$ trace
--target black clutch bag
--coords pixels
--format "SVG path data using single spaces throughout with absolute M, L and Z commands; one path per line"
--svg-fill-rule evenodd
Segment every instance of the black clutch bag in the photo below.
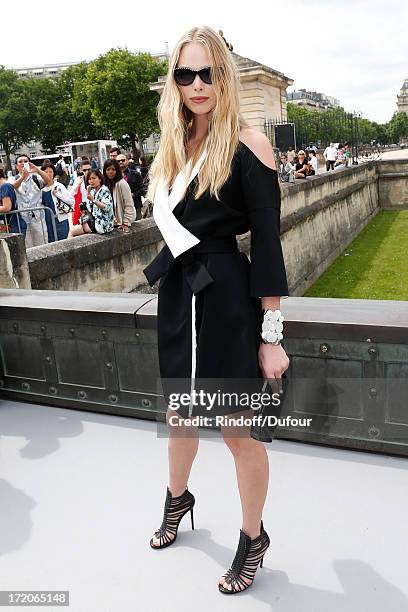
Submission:
M 250 430 L 250 436 L 257 441 L 266 442 L 272 442 L 278 424 L 273 422 L 280 417 L 282 413 L 285 400 L 287 395 L 288 379 L 285 371 L 282 375 L 282 391 L 279 395 L 279 404 L 275 405 L 271 402 L 266 405 L 262 405 L 259 410 L 256 410 L 254 416 L 255 418 L 252 423 Z M 267 393 L 272 396 L 273 394 L 278 392 L 273 390 L 270 383 L 266 379 L 262 393 Z

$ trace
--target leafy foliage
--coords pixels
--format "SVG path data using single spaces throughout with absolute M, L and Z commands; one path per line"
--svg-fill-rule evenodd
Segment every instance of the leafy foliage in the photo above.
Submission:
M 14 152 L 25 143 L 35 137 L 36 126 L 35 117 L 36 112 L 34 100 L 30 96 L 30 91 L 26 84 L 20 79 L 15 71 L 6 69 L 0 65 L 0 141 L 2 144 L 6 155 L 8 168 L 10 165 L 10 154 Z
M 324 111 L 310 110 L 292 103 L 287 103 L 288 121 L 296 124 L 296 131 L 305 141 L 312 142 L 320 141 L 324 143 L 332 142 L 343 142 L 350 139 L 350 125 L 349 114 L 342 108 Z M 383 125 L 364 118 L 358 118 L 358 139 L 361 144 L 366 144 L 374 140 L 381 144 L 398 143 L 400 139 L 408 137 L 408 116 L 404 113 L 395 113 L 391 120 Z
M 137 141 L 142 141 L 153 132 L 158 130 L 158 126 L 156 109 L 159 99 L 159 95 L 149 89 L 150 84 L 157 80 L 159 76 L 165 74 L 167 69 L 167 62 L 160 62 L 154 59 L 150 54 L 144 53 L 135 54 L 126 49 L 117 48 L 109 51 L 89 64 L 83 83 L 84 102 L 89 109 L 96 124 L 108 126 L 114 138 L 118 140 L 128 139 L 134 149 Z

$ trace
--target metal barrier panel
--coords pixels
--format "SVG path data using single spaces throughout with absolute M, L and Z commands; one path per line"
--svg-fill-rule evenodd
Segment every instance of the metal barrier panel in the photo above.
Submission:
M 33 207 L 21 209 L 13 210 L 9 212 L 5 213 L 0 213 L 0 219 L 3 218 L 4 223 L 8 226 L 7 216 L 12 215 L 17 215 L 17 221 L 19 233 L 24 233 L 21 231 L 20 220 L 20 214 L 23 212 L 27 212 L 39 210 L 44 212 L 50 215 L 51 222 L 54 236 L 54 241 L 57 241 L 58 239 L 56 224 L 55 219 L 58 215 L 51 210 L 51 209 L 45 206 L 40 206 L 36 207 Z M 46 243 L 48 243 L 48 229 L 47 232 L 47 238 Z M 44 236 L 44 229 L 42 226 L 43 232 L 43 238 Z
M 153 295 L 9 290 L 0 291 L 0 396 L 58 406 L 159 420 L 164 420 L 165 406 L 157 384 L 159 376 L 156 329 L 157 297 Z M 275 437 L 408 456 L 408 303 L 404 302 L 291 297 L 284 301 L 285 325 L 284 347 L 290 358 L 290 366 L 287 372 L 289 382 L 282 415 L 297 418 L 312 417 L 311 428 L 279 426 Z

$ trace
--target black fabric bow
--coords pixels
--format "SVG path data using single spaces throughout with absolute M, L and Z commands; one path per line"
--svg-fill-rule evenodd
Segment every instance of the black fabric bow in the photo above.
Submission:
M 174 258 L 167 244 L 143 271 L 151 287 L 156 281 L 167 273 L 172 265 L 176 262 L 180 263 L 185 267 L 186 279 L 193 293 L 197 294 L 213 282 L 214 280 L 208 271 L 205 265 L 200 258 L 200 253 L 189 251 L 183 253 L 176 258 Z

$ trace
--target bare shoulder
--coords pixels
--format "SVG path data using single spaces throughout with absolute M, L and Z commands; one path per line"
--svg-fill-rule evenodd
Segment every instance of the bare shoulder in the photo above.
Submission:
M 241 128 L 239 140 L 249 148 L 260 161 L 265 165 L 274 170 L 276 170 L 275 158 L 272 146 L 268 138 L 264 134 L 253 128 Z

